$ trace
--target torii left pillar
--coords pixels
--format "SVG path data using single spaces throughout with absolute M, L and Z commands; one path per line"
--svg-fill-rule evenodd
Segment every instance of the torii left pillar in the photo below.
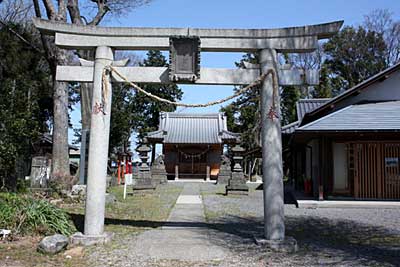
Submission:
M 73 243 L 79 243 L 84 245 L 88 245 L 107 242 L 112 237 L 108 234 L 104 233 L 105 204 L 106 185 L 110 124 L 112 94 L 112 90 L 109 73 L 106 73 L 107 77 L 107 85 L 103 87 L 103 72 L 105 67 L 112 64 L 114 57 L 111 47 L 101 46 L 96 49 L 94 68 L 94 77 L 90 137 L 87 186 L 86 199 L 84 231 L 84 235 L 73 235 Z

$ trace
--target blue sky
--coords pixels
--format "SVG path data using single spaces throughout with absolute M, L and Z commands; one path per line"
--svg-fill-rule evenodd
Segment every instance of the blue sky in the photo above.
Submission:
M 301 1 L 291 0 L 249 0 L 245 1 L 233 0 L 203 0 L 199 1 L 181 0 L 154 0 L 151 4 L 139 8 L 120 18 L 106 18 L 102 26 L 137 27 L 185 27 L 208 28 L 271 28 L 315 24 L 339 20 L 344 20 L 345 25 L 358 25 L 362 23 L 363 16 L 375 9 L 387 9 L 392 12 L 396 20 L 400 20 L 400 0 L 305 0 Z M 232 94 L 233 86 L 181 86 L 184 92 L 183 101 L 190 103 L 198 103 L 218 99 Z M 242 53 L 202 53 L 201 65 L 208 67 L 234 68 L 234 62 L 239 61 L 242 56 Z M 218 112 L 220 105 L 208 108 L 198 109 L 186 109 L 185 112 Z M 80 114 L 80 109 L 78 105 L 71 115 L 74 126 L 79 126 Z M 72 131 L 70 131 L 70 141 L 72 137 Z

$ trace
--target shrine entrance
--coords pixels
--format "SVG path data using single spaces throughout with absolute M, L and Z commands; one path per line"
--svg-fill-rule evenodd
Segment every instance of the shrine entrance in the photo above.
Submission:
M 209 147 L 205 146 L 199 146 L 195 147 L 191 146 L 182 146 L 177 148 L 179 154 L 177 166 L 178 166 L 178 177 L 175 176 L 175 179 L 179 179 L 179 177 L 183 178 L 194 179 L 207 179 L 207 155 L 209 151 Z
M 91 119 L 84 234 L 82 238 L 94 243 L 103 243 L 106 238 L 104 231 L 104 217 L 111 101 L 112 82 L 124 82 L 136 90 L 145 94 L 155 100 L 186 107 L 202 107 L 222 103 L 239 95 L 256 86 L 261 85 L 262 167 L 263 172 L 264 220 L 264 241 L 272 247 L 279 247 L 285 240 L 281 131 L 279 86 L 316 85 L 319 81 L 319 70 L 292 69 L 292 66 L 278 64 L 278 53 L 298 53 L 311 52 L 317 49 L 319 39 L 328 38 L 336 34 L 342 25 L 343 21 L 314 25 L 276 29 L 203 29 L 181 28 L 115 28 L 83 26 L 52 22 L 34 18 L 34 25 L 44 34 L 55 35 L 55 46 L 66 49 L 88 49 L 96 51 L 94 62 L 81 60 L 82 66 L 58 66 L 56 80 L 67 82 L 93 82 L 92 115 Z M 175 103 L 155 96 L 143 90 L 135 83 L 180 83 L 218 85 L 232 85 L 245 86 L 232 96 L 208 103 L 193 104 Z M 246 64 L 244 69 L 230 69 L 200 68 L 200 52 L 240 52 L 259 53 L 259 64 Z M 114 50 L 170 50 L 170 67 L 125 67 L 126 61 L 114 61 Z

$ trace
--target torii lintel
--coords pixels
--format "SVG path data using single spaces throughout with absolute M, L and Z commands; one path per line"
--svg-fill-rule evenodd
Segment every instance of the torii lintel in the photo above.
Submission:
M 35 18 L 33 21 L 35 25 L 42 33 L 50 35 L 55 35 L 57 46 L 68 49 L 92 49 L 98 46 L 107 46 L 112 47 L 118 50 L 145 50 L 149 49 L 164 50 L 169 50 L 169 38 L 175 36 L 198 36 L 201 40 L 201 51 L 214 52 L 253 52 L 264 49 L 274 49 L 279 52 L 296 53 L 309 52 L 314 51 L 317 47 L 319 39 L 329 38 L 338 32 L 344 21 L 338 21 L 320 24 L 294 27 L 271 29 L 209 29 L 187 28 L 163 28 L 129 27 L 108 27 L 86 26 L 56 22 Z

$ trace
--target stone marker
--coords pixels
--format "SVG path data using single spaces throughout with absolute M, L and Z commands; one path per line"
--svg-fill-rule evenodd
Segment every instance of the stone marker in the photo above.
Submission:
M 56 235 L 48 236 L 46 237 L 41 240 L 37 248 L 39 252 L 47 254 L 55 254 L 63 250 L 67 247 L 69 243 L 69 239 L 65 236 L 60 234 L 54 234 Z
M 242 154 L 245 150 L 241 146 L 237 145 L 236 146 L 232 148 L 232 153 L 233 151 L 234 155 L 233 159 L 235 164 L 231 175 L 231 179 L 228 181 L 228 185 L 226 187 L 226 195 L 231 194 L 243 194 L 247 195 L 249 190 L 246 181 L 241 164 L 243 158 Z
M 217 182 L 219 184 L 227 184 L 231 177 L 232 172 L 231 169 L 231 162 L 228 156 L 224 155 L 221 155 L 221 161 L 220 170 L 218 175 Z
M 37 156 L 32 158 L 31 166 L 30 183 L 31 181 L 30 187 L 33 188 L 46 188 L 48 185 L 48 177 L 49 175 L 48 170 L 50 166 L 50 163 L 48 158 L 43 156 Z

